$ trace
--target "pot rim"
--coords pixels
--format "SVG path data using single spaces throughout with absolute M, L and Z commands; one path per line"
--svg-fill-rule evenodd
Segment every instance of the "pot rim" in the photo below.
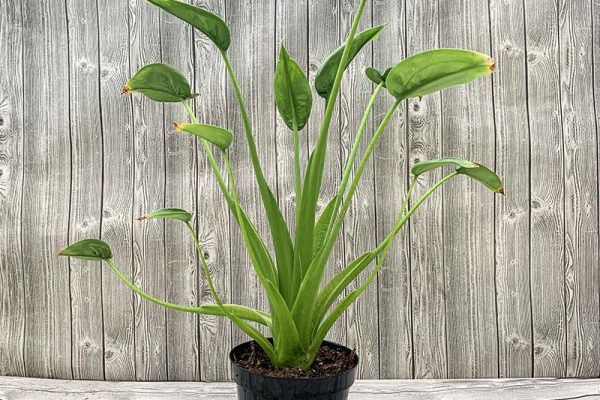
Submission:
M 332 379 L 355 371 L 360 361 L 359 355 L 355 352 L 356 363 L 350 368 L 344 371 L 334 374 L 322 377 L 312 378 L 314 377 L 296 377 L 294 378 L 274 376 L 261 374 L 253 372 L 243 367 L 236 362 L 233 357 L 233 353 L 239 348 L 250 345 L 255 340 L 252 340 L 238 344 L 229 351 L 229 361 L 237 368 L 244 371 L 249 374 L 266 378 L 278 380 L 311 381 L 316 381 Z M 343 345 L 323 339 L 322 343 L 344 348 L 351 352 L 353 350 Z

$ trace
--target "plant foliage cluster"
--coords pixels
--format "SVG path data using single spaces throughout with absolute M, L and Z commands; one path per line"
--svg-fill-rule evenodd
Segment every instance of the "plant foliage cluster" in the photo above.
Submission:
M 275 365 L 282 368 L 309 368 L 323 340 L 334 323 L 374 280 L 396 236 L 418 208 L 435 190 L 454 177 L 464 175 L 480 182 L 494 192 L 502 193 L 502 183 L 495 173 L 480 164 L 456 158 L 422 161 L 411 167 L 412 179 L 392 229 L 377 247 L 354 260 L 328 282 L 323 282 L 328 261 L 361 177 L 377 143 L 400 104 L 409 97 L 421 97 L 452 86 L 466 83 L 492 72 L 495 65 L 489 56 L 470 51 L 455 49 L 437 49 L 414 55 L 381 72 L 369 67 L 365 74 L 374 84 L 374 89 L 363 115 L 336 194 L 317 218 L 317 202 L 321 192 L 329 130 L 344 71 L 361 49 L 380 35 L 383 25 L 357 33 L 357 28 L 367 0 L 360 0 L 347 41 L 324 61 L 315 77 L 314 90 L 326 105 L 316 143 L 305 166 L 300 163 L 300 133 L 308 122 L 313 102 L 313 92 L 304 72 L 282 46 L 274 77 L 274 93 L 278 111 L 294 138 L 294 170 L 296 199 L 295 232 L 290 232 L 277 201 L 263 174 L 248 113 L 227 53 L 231 40 L 229 29 L 223 20 L 203 9 L 174 0 L 147 0 L 152 4 L 190 24 L 209 38 L 219 50 L 238 102 L 253 170 L 268 222 L 274 255 L 270 252 L 240 203 L 228 151 L 235 135 L 224 128 L 202 123 L 197 120 L 189 101 L 197 97 L 184 76 L 172 66 L 158 63 L 144 66 L 125 85 L 124 92 L 142 94 L 155 101 L 181 103 L 189 113 L 190 122 L 174 123 L 176 130 L 198 137 L 226 202 L 239 227 L 254 269 L 268 299 L 269 311 L 265 312 L 234 304 L 224 304 L 212 280 L 189 212 L 178 209 L 162 209 L 148 214 L 140 219 L 168 219 L 180 221 L 189 232 L 198 253 L 200 266 L 216 303 L 197 307 L 172 304 L 152 296 L 130 282 L 115 265 L 110 248 L 106 243 L 93 239 L 82 240 L 64 249 L 60 255 L 89 260 L 103 260 L 125 284 L 143 298 L 169 308 L 186 312 L 225 316 L 260 345 Z M 395 100 L 370 138 L 365 129 L 376 99 L 387 91 Z M 452 167 L 452 171 L 424 192 L 422 196 L 411 201 L 411 194 L 419 176 L 441 167 Z M 345 292 L 350 283 L 374 262 L 365 282 L 353 290 Z M 366 135 L 369 142 L 352 175 L 360 144 Z M 214 152 L 219 152 L 224 162 L 224 173 L 216 160 Z M 256 325 L 263 325 L 273 337 L 270 341 Z

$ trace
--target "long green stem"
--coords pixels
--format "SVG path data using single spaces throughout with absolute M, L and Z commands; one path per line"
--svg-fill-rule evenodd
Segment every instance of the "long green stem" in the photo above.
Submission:
M 380 92 L 384 84 L 382 81 L 376 88 L 370 98 L 359 125 L 356 136 L 345 166 L 341 183 L 338 189 L 336 200 L 330 223 L 325 238 L 326 241 L 333 228 L 339 208 L 343 198 L 349 178 L 351 174 L 356 154 L 360 146 L 360 143 L 370 116 L 371 111 Z
M 217 180 L 219 186 L 228 203 L 231 203 L 233 199 L 232 199 L 231 195 L 228 190 L 227 185 L 224 180 L 222 176 L 219 168 L 214 157 L 212 150 L 208 142 L 204 139 L 200 139 L 212 170 Z M 182 102 L 190 118 L 193 123 L 198 123 L 197 119 L 193 110 L 187 101 Z
M 312 262 L 315 218 L 315 213 L 322 183 L 329 129 L 335 106 L 343 74 L 346 67 L 355 35 L 367 0 L 361 0 L 357 9 L 338 67 L 331 91 L 326 101 L 326 107 L 318 138 L 317 143 L 310 157 L 304 180 L 302 204 L 300 211 L 300 219 L 303 223 L 296 226 L 295 249 L 293 268 L 301 271 L 301 277 L 305 276 Z
M 197 235 L 190 223 L 187 220 L 185 223 L 192 238 L 197 252 L 198 257 L 200 258 L 202 269 L 209 286 L 209 289 L 216 303 L 221 307 L 224 305 L 221 299 L 216 290 L 213 282 L 205 259 L 203 254 L 204 254 L 199 243 Z
M 346 196 L 343 201 L 342 207 L 333 227 L 329 238 L 325 240 L 325 245 L 323 246 L 322 257 L 326 258 L 329 254 L 333 246 L 341 228 L 343 220 L 350 206 L 352 198 L 355 192 L 372 153 L 381 135 L 384 131 L 389 121 L 399 105 L 401 101 L 397 100 L 387 112 L 374 135 L 370 141 L 351 183 Z
M 302 182 L 300 160 L 300 156 L 299 135 L 298 130 L 295 125 L 293 130 L 294 144 L 294 167 L 295 187 L 296 207 L 297 211 L 301 202 L 302 190 Z M 296 224 L 300 223 L 299 222 L 299 214 L 300 213 L 296 212 Z

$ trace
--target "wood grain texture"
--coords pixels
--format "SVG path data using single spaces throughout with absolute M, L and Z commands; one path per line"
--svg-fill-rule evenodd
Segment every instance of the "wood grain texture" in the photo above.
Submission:
M 133 120 L 131 96 L 120 96 L 121 89 L 130 76 L 129 35 L 129 15 L 128 4 L 119 0 L 98 0 L 100 79 L 100 102 L 103 133 L 103 152 L 104 164 L 102 226 L 101 238 L 111 246 L 115 261 L 123 274 L 129 279 L 133 279 L 133 232 L 132 228 L 133 206 L 133 159 L 134 155 L 133 134 Z M 133 293 L 109 270 L 105 268 L 102 273 L 104 358 L 105 380 L 136 380 Z
M 346 313 L 347 345 L 362 355 L 358 370 L 358 376 L 365 379 L 374 379 L 379 377 L 379 364 L 378 300 L 377 285 L 373 284 L 362 294 L 360 299 L 348 308 Z M 345 259 L 347 265 L 375 247 L 377 238 L 376 231 L 374 172 L 374 163 L 372 158 L 364 170 L 361 181 L 351 201 L 349 210 L 344 221 L 344 227 L 339 239 L 345 243 Z M 339 105 L 340 115 L 340 130 L 341 138 L 340 145 L 341 157 L 344 166 L 351 150 L 362 115 L 373 89 L 371 82 L 365 79 L 364 70 L 372 64 L 372 45 L 367 45 L 356 57 L 348 67 L 340 89 Z M 341 0 L 340 25 L 341 31 L 345 38 L 351 27 L 355 12 L 355 2 Z M 361 144 L 351 177 L 352 180 L 361 158 L 374 132 L 373 122 L 371 120 L 366 126 L 364 139 Z M 366 6 L 358 31 L 366 29 L 372 25 L 372 11 Z M 358 287 L 367 279 L 368 273 L 359 276 L 346 290 L 350 291 Z M 386 134 L 393 133 L 391 128 Z M 374 267 L 372 264 L 368 271 Z
M 231 302 L 231 278 L 230 247 L 225 244 L 230 243 L 230 213 L 211 170 L 202 146 L 198 146 L 197 221 L 199 238 L 209 270 L 219 293 L 224 301 Z M 227 106 L 227 80 L 224 66 L 217 48 L 211 43 L 209 39 L 198 31 L 194 31 L 195 75 L 195 90 L 201 94 L 196 101 L 196 112 L 201 121 L 221 126 L 227 126 L 228 121 Z M 221 381 L 230 379 L 229 362 L 226 355 L 232 344 L 232 333 L 231 324 L 224 318 L 199 315 L 200 348 L 200 367 L 201 379 L 205 381 Z M 204 1 L 195 3 L 225 18 L 226 6 L 223 0 Z M 199 282 L 198 296 L 201 304 L 214 302 L 205 279 L 201 278 Z M 243 141 L 242 132 L 237 131 L 236 141 Z M 221 170 L 224 175 L 225 168 L 221 163 Z
M 133 207 L 136 217 L 164 207 L 165 169 L 164 117 L 162 104 L 154 102 L 144 96 L 132 94 L 134 139 L 134 198 Z M 135 304 L 136 376 L 138 380 L 167 380 L 166 317 L 166 309 L 148 302 L 136 294 Z M 149 221 L 135 221 L 133 225 L 133 259 L 134 283 L 145 291 L 159 298 L 164 298 L 166 290 L 165 279 L 166 265 L 165 267 L 164 220 L 151 220 Z M 130 77 L 146 64 L 161 61 L 159 18 L 159 9 L 151 6 L 144 1 L 130 1 Z
M 500 377 L 515 377 L 532 376 L 532 319 L 530 298 L 529 239 L 529 133 L 528 126 L 524 13 L 522 0 L 510 1 L 494 1 L 490 2 L 490 16 L 492 49 L 491 54 L 498 65 L 503 66 L 493 75 L 494 111 L 496 131 L 496 173 L 503 177 L 505 196 L 497 196 L 495 228 L 497 318 L 498 322 L 498 361 Z
M 444 187 L 443 200 L 444 263 L 447 300 L 446 304 L 448 377 L 494 377 L 498 375 L 497 339 L 494 270 L 494 194 L 477 182 L 459 177 Z M 494 168 L 494 125 L 491 78 L 487 77 L 473 82 L 468 85 L 446 90 L 442 94 L 442 147 L 444 156 L 454 156 L 472 160 Z M 484 53 L 489 53 L 490 47 L 488 6 L 483 2 L 457 1 L 443 1 L 439 3 L 439 17 L 440 47 L 452 47 L 467 48 Z
M 560 1 L 559 6 L 559 33 L 561 102 L 565 163 L 565 299 L 567 322 L 567 376 L 595 377 L 600 374 L 600 295 L 598 261 L 598 203 L 597 176 L 598 170 L 597 135 L 594 117 L 593 92 L 591 2 L 582 2 Z
M 412 326 L 414 378 L 447 378 L 445 300 L 444 290 L 445 286 L 443 248 L 442 207 L 442 196 L 438 195 L 429 198 L 410 222 L 410 248 L 412 316 Z M 433 94 L 420 99 L 411 99 L 408 104 L 408 140 L 409 162 L 412 166 L 417 161 L 442 158 L 441 114 L 441 98 L 439 94 Z M 438 47 L 439 29 L 437 3 L 410 0 L 406 6 L 406 26 L 407 56 L 417 53 Z M 429 187 L 443 177 L 441 171 L 432 171 L 420 178 L 414 192 L 415 200 Z
M 378 304 L 379 350 L 380 354 L 379 367 L 380 378 L 411 378 L 413 374 L 410 263 L 409 234 L 406 226 L 397 236 L 381 268 L 378 278 L 378 291 L 365 294 L 365 299 L 377 297 Z M 389 233 L 399 212 L 407 189 L 408 161 L 406 101 L 398 109 L 388 125 L 373 155 L 375 174 L 374 186 L 376 206 L 376 220 L 377 243 L 381 242 Z M 387 24 L 380 39 L 373 43 L 373 66 L 384 71 L 406 57 L 406 24 L 407 19 L 404 1 L 388 0 L 373 7 L 373 24 Z M 372 128 L 365 136 L 369 139 L 389 109 L 394 103 L 393 99 L 384 89 L 373 109 Z M 369 187 L 372 181 L 366 175 L 362 186 Z M 370 326 L 367 321 L 363 326 Z
M 24 352 L 27 373 L 31 376 L 61 378 L 72 378 L 71 339 L 71 313 L 68 259 L 56 257 L 57 252 L 68 243 L 71 182 L 71 144 L 69 114 L 69 81 L 67 16 L 64 2 L 55 0 L 47 2 L 23 1 L 23 28 L 28 34 L 24 35 L 23 46 L 24 83 L 23 92 L 24 111 L 23 150 L 23 160 L 22 246 L 25 293 L 25 345 Z
M 557 10 L 554 2 L 548 1 L 541 2 L 525 1 L 525 13 L 527 64 L 527 79 L 531 161 L 530 176 L 530 253 L 533 342 L 533 376 L 564 376 L 566 365 L 566 326 L 564 302 L 564 205 L 563 148 L 560 105 L 560 90 L 558 56 Z
M 101 233 L 101 225 L 103 166 L 102 128 L 101 124 L 99 84 L 100 73 L 98 58 L 98 20 L 96 0 L 66 2 L 68 22 L 69 41 L 70 93 L 70 116 L 72 169 L 70 235 L 69 240 L 71 244 L 87 237 L 99 237 Z M 72 354 L 73 375 L 75 379 L 104 379 L 104 361 L 102 299 L 102 263 L 77 260 L 69 260 L 71 268 Z
M 0 282 L 10 282 L 0 288 L 0 353 L 0 375 L 26 375 L 25 362 L 23 350 L 25 338 L 24 333 L 25 316 L 24 275 L 21 246 L 23 165 L 23 49 L 22 43 L 23 33 L 22 8 L 11 6 L 4 2 L 0 5 L 0 70 L 5 73 L 0 74 L 0 214 L 4 222 L 0 224 Z
M 165 186 L 163 190 L 165 207 L 181 208 L 196 214 L 196 189 L 197 177 L 195 140 L 193 136 L 177 134 L 173 128 L 173 122 L 182 121 L 187 122 L 189 118 L 182 104 L 164 104 L 164 123 L 165 145 L 164 153 L 165 171 Z M 179 221 L 165 221 L 165 233 L 166 297 L 171 303 L 190 305 L 196 305 L 198 301 L 198 261 L 192 240 L 185 225 Z M 166 318 L 167 330 L 167 375 L 169 380 L 199 380 L 199 347 L 198 318 L 196 314 L 178 312 L 173 310 L 167 310 Z M 183 73 L 192 86 L 194 78 L 194 60 L 192 36 L 192 27 L 167 13 L 161 11 L 159 16 L 160 24 L 160 41 L 162 62 L 173 66 Z
M 596 379 L 579 380 L 575 379 L 480 379 L 478 380 L 374 380 L 357 381 L 350 390 L 349 400 L 368 400 L 391 399 L 398 400 L 421 399 L 470 400 L 490 398 L 501 400 L 525 400 L 534 397 L 539 400 L 600 399 L 600 380 Z M 237 399 L 235 383 L 157 382 L 106 382 L 84 381 L 64 381 L 29 378 L 0 378 L 0 396 L 7 400 L 35 399 L 42 398 L 50 400 L 59 399 L 88 399 L 92 400 L 109 399 L 158 399 L 167 398 L 177 400 L 197 399 L 204 400 L 230 400 Z

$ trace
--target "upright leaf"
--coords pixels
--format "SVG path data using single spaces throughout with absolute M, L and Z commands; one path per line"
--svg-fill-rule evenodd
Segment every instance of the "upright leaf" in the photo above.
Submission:
M 184 210 L 175 208 L 164 208 L 152 212 L 143 216 L 138 218 L 138 220 L 153 219 L 173 219 L 180 220 L 185 222 L 189 222 L 192 218 L 192 214 Z
M 317 73 L 315 80 L 315 89 L 319 95 L 327 100 L 333 86 L 338 67 L 341 60 L 345 45 L 344 44 L 331 54 L 325 61 Z M 346 68 L 365 45 L 372 40 L 375 40 L 379 35 L 384 26 L 385 25 L 379 25 L 357 34 L 352 41 L 348 59 L 344 68 Z
M 229 130 L 216 126 L 206 124 L 192 123 L 174 123 L 175 129 L 179 132 L 186 132 L 206 140 L 224 150 L 228 148 L 232 142 L 233 138 L 233 134 Z
M 402 61 L 392 68 L 386 79 L 386 86 L 391 95 L 399 99 L 405 99 L 411 97 L 420 97 L 449 87 L 467 83 L 479 77 L 492 73 L 495 65 L 493 59 L 484 54 L 460 49 L 437 49 L 416 54 Z
M 198 7 L 175 0 L 147 0 L 148 2 L 161 8 L 169 13 L 190 24 L 208 37 L 220 50 L 225 51 L 227 50 L 231 42 L 229 29 L 223 20 L 217 16 L 205 10 Z
M 313 247 L 313 257 L 320 250 L 323 245 L 328 228 L 329 225 L 332 218 L 337 196 L 334 196 L 329 202 L 321 214 L 315 226 L 314 232 Z
M 308 81 L 304 72 L 300 67 L 289 55 L 282 45 L 278 62 L 275 73 L 274 86 L 275 99 L 277 107 L 282 118 L 286 124 L 291 129 L 302 130 L 306 124 L 310 115 L 312 104 L 312 92 Z
M 179 102 L 191 99 L 199 95 L 191 92 L 191 89 L 187 80 L 178 70 L 169 65 L 161 63 L 156 63 L 144 66 L 127 82 L 123 89 L 123 93 L 140 93 L 157 102 Z
M 94 239 L 84 239 L 73 244 L 61 251 L 58 255 L 61 256 L 66 256 L 86 260 L 108 260 L 113 256 L 110 247 L 105 242 Z

